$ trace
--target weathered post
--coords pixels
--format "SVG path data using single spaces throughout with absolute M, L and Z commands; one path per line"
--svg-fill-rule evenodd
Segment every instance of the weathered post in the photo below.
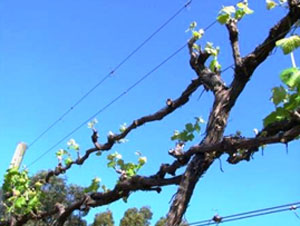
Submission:
M 20 142 L 17 146 L 12 159 L 10 164 L 9 168 L 13 168 L 15 167 L 19 168 L 24 157 L 25 152 L 27 148 L 27 146 L 24 142 Z

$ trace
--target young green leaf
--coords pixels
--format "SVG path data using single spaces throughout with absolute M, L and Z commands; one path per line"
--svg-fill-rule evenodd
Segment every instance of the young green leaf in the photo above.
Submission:
M 223 25 L 228 23 L 230 19 L 230 15 L 228 14 L 220 14 L 219 16 L 218 14 L 217 20 L 219 23 Z
M 196 40 L 200 40 L 198 39 L 202 38 L 203 34 L 204 34 L 204 30 L 202 29 L 201 29 L 198 31 L 194 31 L 192 32 L 193 36 L 193 38 Z
M 278 4 L 275 2 L 271 0 L 266 0 L 266 6 L 268 10 L 270 10 L 277 6 Z
M 28 175 L 28 171 L 24 170 L 20 172 L 15 168 L 13 168 L 8 170 L 4 177 L 4 183 L 2 187 L 2 191 L 10 196 L 3 200 L 3 205 L 6 209 L 6 211 L 15 215 L 22 214 L 27 214 L 33 211 L 37 211 L 40 203 L 39 200 L 41 193 L 40 186 L 36 183 L 31 186 L 31 181 Z
M 97 177 L 93 179 L 91 184 L 86 188 L 84 190 L 85 193 L 92 192 L 97 192 L 98 188 L 99 190 L 101 179 Z
M 122 159 L 118 159 L 117 162 L 116 162 L 119 167 L 122 168 L 124 167 L 124 160 Z
M 111 191 L 104 185 L 101 186 L 101 187 L 104 193 L 109 192 L 107 191 Z
M 199 133 L 201 129 L 200 125 L 198 124 L 200 123 L 195 123 L 194 128 L 195 131 Z
M 300 36 L 298 35 L 292 35 L 294 36 L 289 36 L 291 37 L 281 39 L 276 42 L 276 46 L 278 46 L 282 48 L 284 54 L 288 54 L 290 53 L 300 46 Z
M 119 130 L 122 134 L 127 128 L 127 124 L 125 123 L 124 123 L 120 126 Z
M 73 149 L 71 150 L 79 151 L 80 147 L 79 149 L 79 143 L 78 145 L 74 139 L 70 139 L 67 143 L 68 147 L 68 149 Z
M 217 17 L 217 21 L 221 24 L 223 25 L 224 24 L 228 23 L 231 17 L 231 13 L 232 14 L 236 12 L 236 10 L 234 6 L 226 6 L 228 7 L 223 7 L 220 11 Z
M 173 136 L 172 135 L 171 140 L 177 140 L 183 142 L 192 141 L 194 138 L 195 137 L 194 132 L 200 132 L 200 128 L 201 129 L 199 124 L 200 122 L 203 119 L 195 117 L 196 121 L 195 124 L 189 123 L 186 124 L 184 130 L 180 132 L 177 130 L 175 130 Z
M 195 43 L 194 43 L 192 47 L 194 51 L 195 50 L 199 52 L 200 52 L 200 46 Z
M 277 121 L 280 121 L 288 118 L 290 114 L 289 113 L 285 108 L 280 107 L 278 108 L 270 114 L 264 119 L 264 127 L 266 127 L 268 125 Z
M 220 71 L 221 67 L 221 63 L 220 65 L 217 59 L 218 58 L 216 58 L 214 59 L 213 59 L 210 63 L 209 67 L 211 71 L 216 72 L 216 71 Z
M 107 163 L 107 167 L 110 168 L 115 168 L 116 164 L 116 161 L 111 161 Z
M 140 165 L 144 165 L 147 161 L 147 158 L 145 157 L 139 157 L 138 162 Z
M 87 123 L 89 124 L 88 125 L 87 124 L 88 128 L 93 129 L 98 122 L 98 121 L 96 118 L 94 119 Z
M 14 204 L 16 208 L 20 208 L 21 209 L 24 205 L 25 207 L 26 201 L 25 197 L 21 196 L 22 197 L 18 197 L 15 201 Z
M 34 195 L 29 201 L 28 203 L 28 207 L 32 208 L 31 209 L 35 208 L 35 207 L 40 205 L 40 201 L 38 197 L 38 195 Z
M 171 140 L 175 140 L 178 139 L 180 132 L 177 130 L 175 130 L 172 137 L 171 136 Z
M 126 174 L 128 177 L 132 177 L 136 175 L 136 173 L 135 168 L 131 167 L 133 168 L 129 168 L 126 170 Z
M 288 86 L 291 88 L 299 87 L 300 85 L 300 70 L 297 68 L 292 67 L 292 68 L 285 69 L 280 75 L 281 80 Z
M 234 6 L 226 6 L 228 7 L 223 7 L 220 12 L 225 14 L 229 14 L 230 15 L 236 12 L 236 10 Z
M 111 161 L 114 160 L 115 156 L 114 154 L 109 154 L 107 157 L 107 159 Z
M 72 163 L 73 159 L 72 161 L 71 157 L 69 157 L 64 160 L 66 166 L 67 166 Z
M 287 110 L 289 111 L 293 111 L 299 108 L 300 106 L 300 93 L 298 92 L 296 93 L 295 93 L 289 96 L 289 101 L 286 103 L 285 103 L 283 107 Z
M 63 156 L 63 155 L 67 153 L 67 151 L 63 149 L 59 149 L 56 153 L 56 155 L 58 158 Z
M 244 1 L 245 2 L 241 2 L 237 3 L 237 7 L 243 11 L 245 15 L 246 14 L 252 14 L 254 11 L 248 7 L 248 3 Z
M 244 16 L 245 15 L 246 15 L 245 11 L 242 9 L 238 9 L 235 14 L 235 19 L 237 20 L 241 20 Z
M 187 123 L 185 126 L 186 130 L 189 132 L 193 132 L 194 128 L 193 124 L 191 123 Z
M 276 87 L 272 89 L 272 96 L 271 100 L 275 105 L 276 106 L 282 102 L 287 101 L 288 96 L 287 92 L 285 88 L 281 86 L 277 87 Z
M 214 47 L 213 44 L 214 43 L 208 42 L 207 42 L 205 47 L 204 50 L 209 54 L 215 57 L 217 57 L 220 51 L 220 47 L 216 46 L 218 47 Z
M 237 3 L 237 7 L 238 9 L 236 10 L 235 17 L 236 20 L 240 20 L 246 15 L 252 14 L 254 11 L 248 7 L 248 2 L 246 1 L 241 2 Z

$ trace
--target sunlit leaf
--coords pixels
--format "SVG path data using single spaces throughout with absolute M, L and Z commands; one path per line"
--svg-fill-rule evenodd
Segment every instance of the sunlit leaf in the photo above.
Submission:
M 192 141 L 194 138 L 195 137 L 194 132 L 200 132 L 200 128 L 201 130 L 199 123 L 204 119 L 197 117 L 195 117 L 196 121 L 194 124 L 190 123 L 188 123 L 185 125 L 185 129 L 180 132 L 177 130 L 175 130 L 173 136 L 172 135 L 171 140 L 177 140 L 183 142 Z
M 30 208 L 34 208 L 38 205 L 40 204 L 40 200 L 39 200 L 38 196 L 34 196 L 29 200 L 28 205 Z
M 122 134 L 127 128 L 127 124 L 125 123 L 124 123 L 120 126 L 119 130 Z
M 267 116 L 264 120 L 264 126 L 266 127 L 268 125 L 277 121 L 280 121 L 288 118 L 289 116 L 289 112 L 285 109 L 281 107 L 278 108 L 273 112 Z
M 271 99 L 274 104 L 277 105 L 284 101 L 285 100 L 287 100 L 287 96 L 288 97 L 286 89 L 284 87 L 280 86 L 281 87 L 276 87 L 272 89 L 272 97 Z
M 140 165 L 144 165 L 147 161 L 147 158 L 145 157 L 140 157 L 138 160 L 138 161 Z
M 98 188 L 99 190 L 101 179 L 97 177 L 93 179 L 90 185 L 91 186 L 89 186 L 86 188 L 84 190 L 85 193 L 93 192 L 97 192 Z
M 289 98 L 289 101 L 288 102 L 283 105 L 285 106 L 283 106 L 286 110 L 291 111 L 298 109 L 300 106 L 300 93 L 296 93 L 292 94 Z
M 195 43 L 194 43 L 192 47 L 193 49 L 199 52 L 200 50 L 200 46 Z
M 196 132 L 200 132 L 201 128 L 199 124 L 200 123 L 195 123 L 194 128 Z
M 77 151 L 81 148 L 79 148 L 79 143 L 78 145 L 74 139 L 70 139 L 67 143 L 68 147 L 68 149 L 71 149 Z
M 171 136 L 171 140 L 175 140 L 178 139 L 179 133 L 179 131 L 177 130 L 175 130 L 172 137 Z
M 232 14 L 236 12 L 236 10 L 234 6 L 226 6 L 228 7 L 223 7 L 220 11 L 218 17 L 217 15 L 217 20 L 220 24 L 224 24 L 228 23 L 231 17 L 231 13 Z
M 108 168 L 114 168 L 116 166 L 116 162 L 114 161 L 110 161 L 112 162 L 108 162 L 107 165 Z
M 280 75 L 281 80 L 288 86 L 292 88 L 294 88 L 298 86 L 300 86 L 300 70 L 297 68 L 292 67 L 292 68 L 285 69 Z
M 278 46 L 282 48 L 284 54 L 288 54 L 290 53 L 300 46 L 300 36 L 296 35 L 292 35 L 294 36 L 289 36 L 291 37 L 281 39 L 276 42 L 276 46 Z
M 88 125 L 87 124 L 88 128 L 92 129 L 96 126 L 94 125 L 98 123 L 98 121 L 96 118 L 94 119 L 87 123 L 89 124 Z
M 223 7 L 221 10 L 222 13 L 229 14 L 229 15 L 236 12 L 236 10 L 234 6 L 226 6 L 228 7 Z
M 188 132 L 192 132 L 194 129 L 194 127 L 192 123 L 189 123 L 185 125 L 185 127 Z
M 116 163 L 118 164 L 116 165 L 118 165 L 122 168 L 124 164 L 124 160 L 120 159 L 118 159 Z
M 244 15 L 246 15 L 245 11 L 241 9 L 238 9 L 235 14 L 235 19 L 239 20 L 243 18 Z
M 204 30 L 202 29 L 201 29 L 198 31 L 194 31 L 192 32 L 193 36 L 193 38 L 196 40 L 200 40 L 198 39 L 202 38 L 203 34 L 204 34 Z
M 227 24 L 228 23 L 230 19 L 230 15 L 228 14 L 222 14 L 218 16 L 217 19 L 218 22 L 223 25 L 223 24 Z
M 266 6 L 268 10 L 270 10 L 277 6 L 277 3 L 271 0 L 266 0 Z
M 56 153 L 56 155 L 58 158 L 61 157 L 67 153 L 67 151 L 63 149 L 59 149 Z
M 134 169 L 135 168 L 130 168 L 126 171 L 126 175 L 130 177 L 134 176 L 136 173 Z
M 216 58 L 211 61 L 209 66 L 210 70 L 215 71 L 213 72 L 217 71 L 220 71 L 221 67 L 221 66 Z
M 71 157 L 66 158 L 64 161 L 66 166 L 67 164 L 67 166 L 72 163 L 72 161 Z
M 21 208 L 26 204 L 26 200 L 25 197 L 21 196 L 22 197 L 18 197 L 14 203 L 14 204 L 16 207 L 17 208 Z
M 237 3 L 237 7 L 244 11 L 246 15 L 247 14 L 252 14 L 254 11 L 248 7 L 248 2 L 245 1 Z
M 213 43 L 209 42 L 207 42 L 205 47 L 204 50 L 209 54 L 215 57 L 217 57 L 220 51 L 220 48 L 218 46 L 216 47 L 213 46 Z

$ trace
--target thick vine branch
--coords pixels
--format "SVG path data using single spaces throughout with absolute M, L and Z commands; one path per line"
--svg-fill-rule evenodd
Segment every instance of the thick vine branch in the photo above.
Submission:
M 267 57 L 274 48 L 277 40 L 284 37 L 290 30 L 293 25 L 299 18 L 300 12 L 299 1 L 293 0 L 289 0 L 290 10 L 288 14 L 278 24 L 271 29 L 269 35 L 264 42 L 260 45 L 250 54 L 241 60 L 241 64 L 235 66 L 235 77 L 229 89 L 217 89 L 215 93 L 214 91 L 215 97 L 213 108 L 210 114 L 206 130 L 206 136 L 201 143 L 204 144 L 216 145 L 222 140 L 223 134 L 226 126 L 230 111 L 252 75 L 254 71 Z M 199 179 L 207 170 L 209 168 L 216 158 L 220 157 L 222 152 L 217 152 L 212 156 L 208 153 L 202 153 L 195 155 L 188 165 L 168 214 L 167 221 L 167 226 L 177 226 L 180 224 L 182 217 L 186 210 L 194 190 L 195 186 Z M 191 65 L 198 75 L 204 69 Z
M 174 161 L 174 163 L 170 165 L 164 164 L 158 174 L 159 175 L 172 172 L 175 176 L 175 171 L 180 167 L 187 164 L 192 156 L 196 154 L 207 154 L 214 158 L 221 155 L 225 153 L 229 154 L 228 162 L 234 164 L 238 163 L 235 161 L 238 159 L 240 160 L 238 161 L 245 160 L 249 161 L 251 156 L 257 151 L 259 147 L 265 145 L 269 144 L 282 143 L 286 144 L 296 138 L 300 135 L 300 122 L 293 120 L 288 121 L 284 120 L 284 121 L 274 123 L 261 131 L 256 137 L 252 138 L 247 138 L 234 136 L 230 136 L 224 137 L 222 141 L 218 143 L 214 144 L 201 144 L 193 146 L 190 148 L 180 156 L 177 156 L 179 160 Z M 245 150 L 240 154 L 239 150 Z
M 300 128 L 299 121 L 288 122 L 282 127 L 274 124 L 266 128 L 256 138 L 228 137 L 223 137 L 229 114 L 238 97 L 243 90 L 256 68 L 266 59 L 275 46 L 275 42 L 285 36 L 290 30 L 293 25 L 299 18 L 300 12 L 299 1 L 295 0 L 288 0 L 290 8 L 289 13 L 275 26 L 270 31 L 269 35 L 261 45 L 257 46 L 253 52 L 243 58 L 240 57 L 238 42 L 238 31 L 235 23 L 231 22 L 227 25 L 229 32 L 235 63 L 235 76 L 230 88 L 226 87 L 220 76 L 206 68 L 204 64 L 209 56 L 207 53 L 201 51 L 197 54 L 192 51 L 192 45 L 196 42 L 193 38 L 188 44 L 191 57 L 190 62 L 192 66 L 199 78 L 193 80 L 179 98 L 173 101 L 169 99 L 166 106 L 155 113 L 136 120 L 121 134 L 110 136 L 105 144 L 99 144 L 95 130 L 92 139 L 95 147 L 87 150 L 84 155 L 66 166 L 59 165 L 56 169 L 49 172 L 46 177 L 46 182 L 54 175 L 59 175 L 64 173 L 74 165 L 82 165 L 89 156 L 94 152 L 110 150 L 117 141 L 124 138 L 134 129 L 148 122 L 160 120 L 181 106 L 188 102 L 190 96 L 202 83 L 206 89 L 211 91 L 215 94 L 215 99 L 206 130 L 206 135 L 203 141 L 198 145 L 192 147 L 181 156 L 171 165 L 163 164 L 157 174 L 149 177 L 135 176 L 129 179 L 124 180 L 117 184 L 113 190 L 103 193 L 100 192 L 88 194 L 80 200 L 66 207 L 59 205 L 49 212 L 25 215 L 14 219 L 14 225 L 22 225 L 30 219 L 39 219 L 56 214 L 59 215 L 54 225 L 57 226 L 62 226 L 70 214 L 75 210 L 87 210 L 91 207 L 101 206 L 129 196 L 132 192 L 140 190 L 145 191 L 155 191 L 160 192 L 160 187 L 173 184 L 180 185 L 168 216 L 168 221 L 167 225 L 174 226 L 179 224 L 189 202 L 197 182 L 214 161 L 218 157 L 225 153 L 229 154 L 228 162 L 235 164 L 243 160 L 249 160 L 252 154 L 257 151 L 259 146 L 274 143 L 286 143 L 296 138 L 300 133 Z M 177 169 L 188 164 L 185 174 L 167 179 L 164 178 L 167 173 L 174 175 Z M 267 132 L 266 136 L 263 132 Z
M 57 176 L 64 173 L 74 165 L 82 165 L 88 158 L 92 153 L 100 151 L 107 151 L 112 148 L 116 141 L 120 140 L 126 137 L 132 130 L 149 122 L 160 120 L 188 102 L 190 97 L 202 84 L 202 79 L 198 78 L 191 81 L 191 82 L 183 92 L 180 97 L 175 100 L 168 99 L 165 107 L 151 115 L 145 116 L 133 121 L 126 129 L 125 131 L 118 135 L 110 136 L 105 144 L 99 144 L 97 139 L 98 135 L 95 130 L 92 136 L 92 140 L 95 146 L 95 147 L 87 150 L 83 156 L 72 162 L 66 166 L 58 166 L 53 170 L 49 171 L 46 177 L 47 183 L 52 176 Z
M 276 46 L 276 41 L 285 37 L 291 29 L 294 24 L 300 19 L 300 11 L 299 0 L 290 0 L 289 3 L 290 8 L 288 14 L 278 22 L 275 26 L 271 28 L 269 34 L 263 42 L 259 45 L 249 54 L 242 59 L 242 67 L 235 67 L 235 78 L 232 83 L 231 87 L 238 90 L 243 89 L 245 85 L 250 78 L 256 68 L 263 62 L 264 62 Z M 232 93 L 238 93 L 236 90 Z
M 226 26 L 229 32 L 229 35 L 232 49 L 234 61 L 235 63 L 235 67 L 239 67 L 241 65 L 242 61 L 240 54 L 240 51 L 238 39 L 238 34 L 239 32 L 237 26 L 237 20 L 235 19 L 231 19 L 227 25 L 226 23 Z
M 222 79 L 219 74 L 215 73 L 208 69 L 205 65 L 206 60 L 208 59 L 210 55 L 206 51 L 198 50 L 198 52 L 195 52 L 193 48 L 194 45 L 197 40 L 193 37 L 189 40 L 188 45 L 190 56 L 190 64 L 193 69 L 201 80 L 206 90 L 210 90 L 211 91 L 215 94 L 217 92 L 222 89 L 227 89 L 225 83 Z
M 185 159 L 185 164 L 181 161 L 176 161 L 181 166 L 186 165 L 189 159 L 196 154 L 205 154 L 207 158 L 213 159 L 226 153 L 229 155 L 228 162 L 232 164 L 236 164 L 243 160 L 249 161 L 250 157 L 257 151 L 260 146 L 268 144 L 281 143 L 287 143 L 293 140 L 300 135 L 300 122 L 296 120 L 291 120 L 274 123 L 263 130 L 254 138 L 245 138 L 233 136 L 229 137 L 224 137 L 221 142 L 214 144 L 201 144 L 192 147 L 181 155 L 181 159 Z M 84 210 L 88 211 L 90 207 L 96 207 L 108 204 L 123 198 L 127 198 L 131 193 L 139 190 L 142 191 L 153 191 L 160 192 L 162 186 L 173 185 L 177 185 L 181 182 L 182 175 L 166 179 L 159 177 L 155 175 L 148 177 L 135 176 L 131 178 L 118 183 L 112 191 L 104 192 L 98 192 L 87 194 L 80 200 L 75 202 L 67 207 L 57 204 L 54 209 L 49 212 L 45 212 L 34 215 L 26 215 L 16 219 L 17 221 L 17 225 L 22 225 L 31 219 L 36 220 L 57 214 L 60 214 L 54 224 L 56 226 L 62 226 L 64 223 L 74 210 Z M 172 165 L 161 168 L 160 173 L 167 174 L 171 168 L 179 165 L 173 163 Z M 0 224 L 1 225 L 7 225 L 7 222 Z M 242 153 L 238 150 L 244 150 Z M 264 137 L 260 135 L 264 133 Z
M 264 41 L 264 42 L 257 47 L 256 46 L 255 50 L 243 59 L 249 70 L 250 73 L 251 69 L 253 69 L 253 70 L 262 62 L 267 58 L 276 45 L 275 44 L 278 40 L 285 37 L 292 27 L 300 18 L 300 11 L 299 0 L 290 0 L 289 3 L 289 13 L 274 26 L 270 31 L 268 36 Z
M 166 179 L 159 178 L 136 176 L 131 177 L 131 178 L 121 181 L 115 186 L 113 190 L 105 192 L 94 192 L 86 195 L 81 199 L 66 207 L 58 203 L 55 205 L 54 209 L 48 212 L 44 212 L 33 215 L 25 215 L 18 218 L 16 226 L 20 226 L 26 223 L 29 219 L 37 220 L 42 219 L 47 216 L 51 216 L 57 214 L 58 216 L 52 225 L 55 226 L 63 226 L 68 217 L 72 214 L 73 211 L 78 210 L 84 211 L 88 212 L 91 207 L 96 207 L 105 205 L 116 201 L 123 198 L 128 198 L 133 192 L 138 191 L 155 191 L 159 193 L 161 192 L 161 187 L 171 185 L 178 185 L 181 179 L 181 176 L 178 176 Z

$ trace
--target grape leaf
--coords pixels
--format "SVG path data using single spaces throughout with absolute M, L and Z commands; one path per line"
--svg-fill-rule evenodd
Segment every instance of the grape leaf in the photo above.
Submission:
M 300 86 L 300 70 L 297 68 L 292 67 L 292 68 L 285 69 L 280 75 L 281 80 L 288 86 L 291 88 L 296 88 L 294 87 Z
M 263 120 L 264 126 L 265 128 L 268 125 L 277 121 L 280 121 L 285 119 L 289 117 L 289 112 L 284 108 L 280 107 L 278 108 L 270 114 Z
M 230 16 L 229 14 L 221 14 L 217 17 L 217 21 L 221 24 L 224 25 L 222 24 L 227 24 L 229 22 Z
M 280 86 L 281 87 L 276 87 L 272 89 L 272 92 L 273 94 L 271 99 L 272 101 L 275 105 L 276 106 L 285 100 L 287 100 L 287 96 L 288 97 L 286 89 L 284 87 Z
M 266 6 L 268 10 L 270 10 L 277 6 L 277 3 L 271 0 L 266 0 Z
M 300 36 L 298 35 L 292 35 L 294 36 L 289 36 L 291 37 L 281 39 L 276 42 L 276 46 L 278 46 L 282 48 L 284 54 L 288 54 L 290 53 L 300 46 Z

